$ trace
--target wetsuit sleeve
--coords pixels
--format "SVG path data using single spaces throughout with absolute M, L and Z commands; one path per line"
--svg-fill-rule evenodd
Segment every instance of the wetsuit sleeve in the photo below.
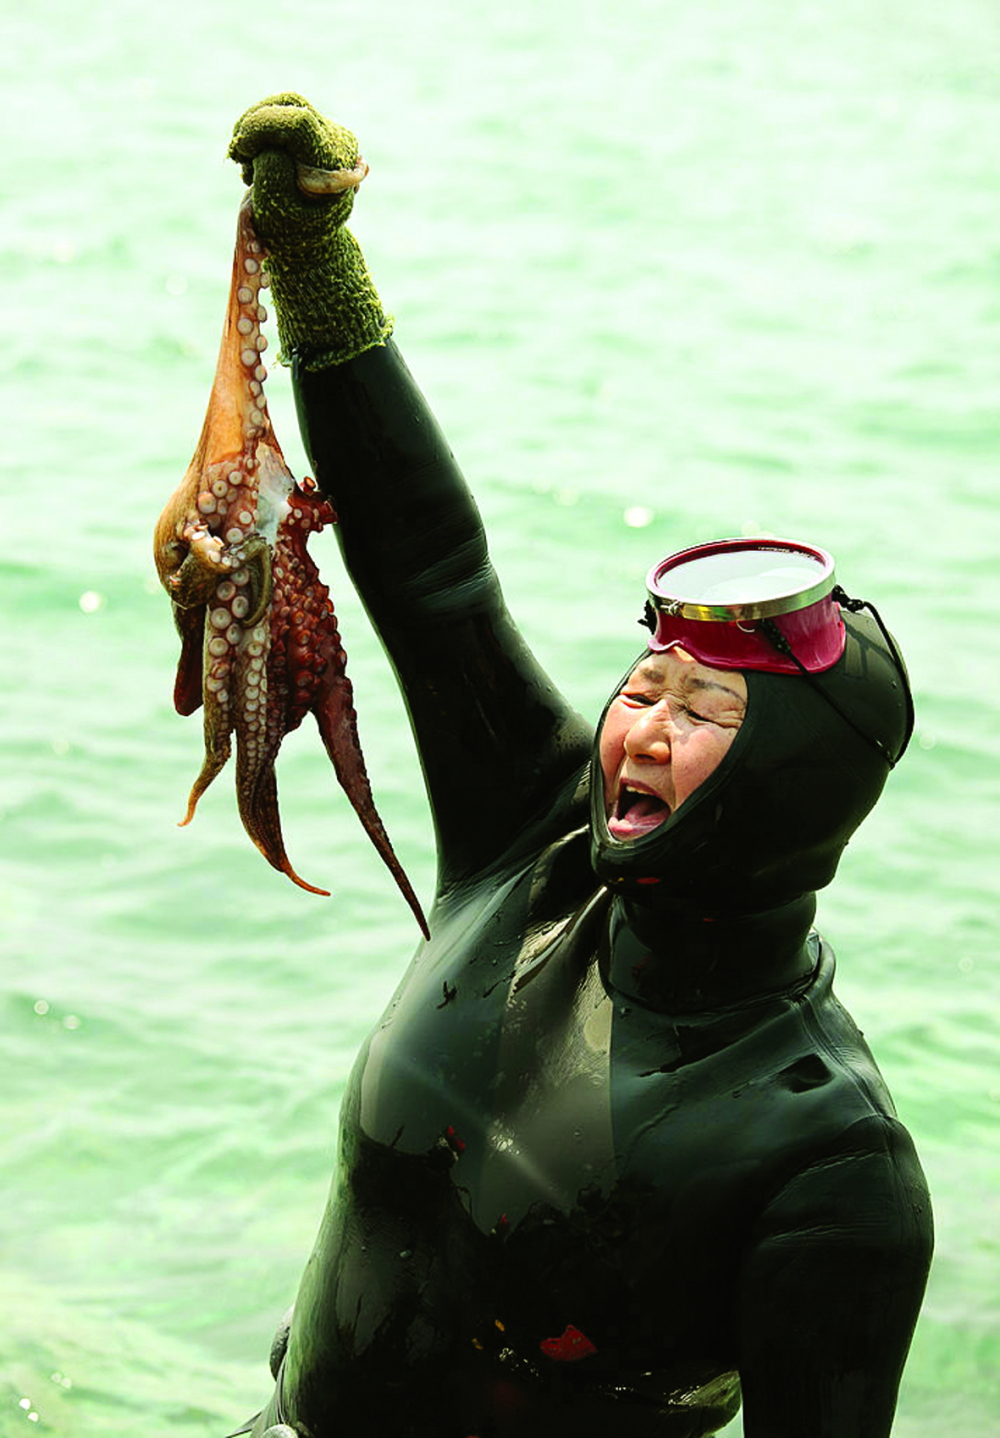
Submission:
M 885 1438 L 890 1433 L 899 1383 L 925 1285 L 933 1241 L 930 1207 L 925 1181 L 908 1134 L 897 1121 L 879 1116 L 861 1121 L 850 1128 L 838 1148 L 788 1182 L 766 1208 L 741 1274 L 737 1315 L 745 1438 Z
M 555 798 L 587 760 L 593 736 L 540 669 L 508 614 L 488 553 L 480 516 L 449 447 L 393 341 L 346 362 L 313 371 L 301 356 L 293 371 L 300 426 L 317 482 L 338 512 L 337 532 L 347 567 L 395 668 L 414 731 L 435 820 L 439 859 L 439 892 L 494 863 L 528 821 L 556 822 Z

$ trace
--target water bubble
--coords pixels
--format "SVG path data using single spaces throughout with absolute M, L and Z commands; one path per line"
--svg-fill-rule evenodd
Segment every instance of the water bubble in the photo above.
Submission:
M 38 999 L 33 1006 L 35 1013 L 40 1016 L 43 1016 L 49 1012 L 50 1005 L 46 999 Z
M 79 600 L 80 609 L 85 613 L 92 613 L 97 611 L 106 603 L 105 596 L 95 591 L 89 590 L 81 594 Z
M 63 1027 L 68 1030 L 73 1031 L 78 1030 L 81 1026 L 81 1019 L 77 1016 L 73 1014 L 67 1014 L 63 1019 Z
M 645 506 L 631 506 L 625 510 L 623 516 L 625 524 L 629 527 L 637 529 L 646 527 L 651 524 L 655 516 L 653 510 Z

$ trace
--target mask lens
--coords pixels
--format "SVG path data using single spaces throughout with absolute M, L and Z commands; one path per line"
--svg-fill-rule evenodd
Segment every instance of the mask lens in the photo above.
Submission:
M 774 645 L 773 634 L 776 627 L 803 667 L 814 673 L 833 665 L 843 651 L 845 636 L 839 610 L 831 595 L 836 580 L 831 555 L 811 545 L 772 539 L 730 539 L 694 547 L 664 559 L 649 572 L 647 586 L 655 627 L 650 647 L 657 650 L 679 643 L 703 663 L 718 667 L 754 668 L 780 672 L 796 672 L 800 665 Z

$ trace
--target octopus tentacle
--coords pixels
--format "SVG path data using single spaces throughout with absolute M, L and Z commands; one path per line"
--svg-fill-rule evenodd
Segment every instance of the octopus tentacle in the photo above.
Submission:
M 271 548 L 262 535 L 254 535 L 247 541 L 243 566 L 248 572 L 246 594 L 248 609 L 244 622 L 246 628 L 253 628 L 265 614 L 270 604 L 273 586 L 271 563 Z
M 323 703 L 315 709 L 320 734 L 342 787 L 348 795 L 367 833 L 395 879 L 398 887 L 416 914 L 420 905 L 405 874 L 395 855 L 390 841 L 375 807 L 357 736 L 357 717 L 353 705 L 353 688 L 348 678 L 342 674 L 328 685 Z
M 205 625 L 205 607 L 183 608 L 175 603 L 172 608 L 175 625 L 181 640 L 182 650 L 177 670 L 173 699 L 178 713 L 185 716 L 195 713 L 203 701 L 202 649 Z
M 309 479 L 297 484 L 285 462 L 270 421 L 263 392 L 265 339 L 259 327 L 267 315 L 258 297 L 267 279 L 262 269 L 263 250 L 254 233 L 249 197 L 240 209 L 229 302 L 208 411 L 192 462 L 156 526 L 154 549 L 159 577 L 170 596 L 182 647 L 174 693 L 175 708 L 190 715 L 203 703 L 205 754 L 181 824 L 189 824 L 201 797 L 229 759 L 235 734 L 237 803 L 246 832 L 270 864 L 309 892 L 328 894 L 299 877 L 287 857 L 282 836 L 274 765 L 283 739 L 312 709 L 339 780 L 426 936 L 426 920 L 376 811 L 359 741 L 351 686 L 332 602 L 306 547 L 308 536 L 335 521 L 334 511 Z M 339 176 L 338 184 L 357 184 L 364 175 L 360 170 Z
M 185 815 L 178 823 L 179 827 L 185 827 L 193 820 L 199 799 L 228 761 L 231 751 L 229 716 L 225 708 L 209 700 L 205 705 L 205 754 L 201 769 L 190 792 Z

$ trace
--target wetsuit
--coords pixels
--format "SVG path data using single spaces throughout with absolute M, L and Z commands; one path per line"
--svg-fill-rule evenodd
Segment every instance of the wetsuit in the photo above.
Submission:
M 337 367 L 295 373 L 300 420 L 318 483 L 335 504 L 346 563 L 394 664 L 416 734 L 436 827 L 440 870 L 430 932 L 356 1062 L 342 1107 L 339 1161 L 326 1214 L 302 1283 L 275 1394 L 253 1432 L 282 1420 L 314 1438 L 575 1438 L 615 1434 L 691 1438 L 723 1427 L 743 1399 L 746 1438 L 876 1438 L 887 1433 L 931 1251 L 930 1211 L 920 1166 L 864 1041 L 832 993 L 833 955 L 811 929 L 815 897 L 800 884 L 760 886 L 767 905 L 711 913 L 679 891 L 596 878 L 589 829 L 593 735 L 540 670 L 504 609 L 475 507 L 440 432 L 392 342 Z

